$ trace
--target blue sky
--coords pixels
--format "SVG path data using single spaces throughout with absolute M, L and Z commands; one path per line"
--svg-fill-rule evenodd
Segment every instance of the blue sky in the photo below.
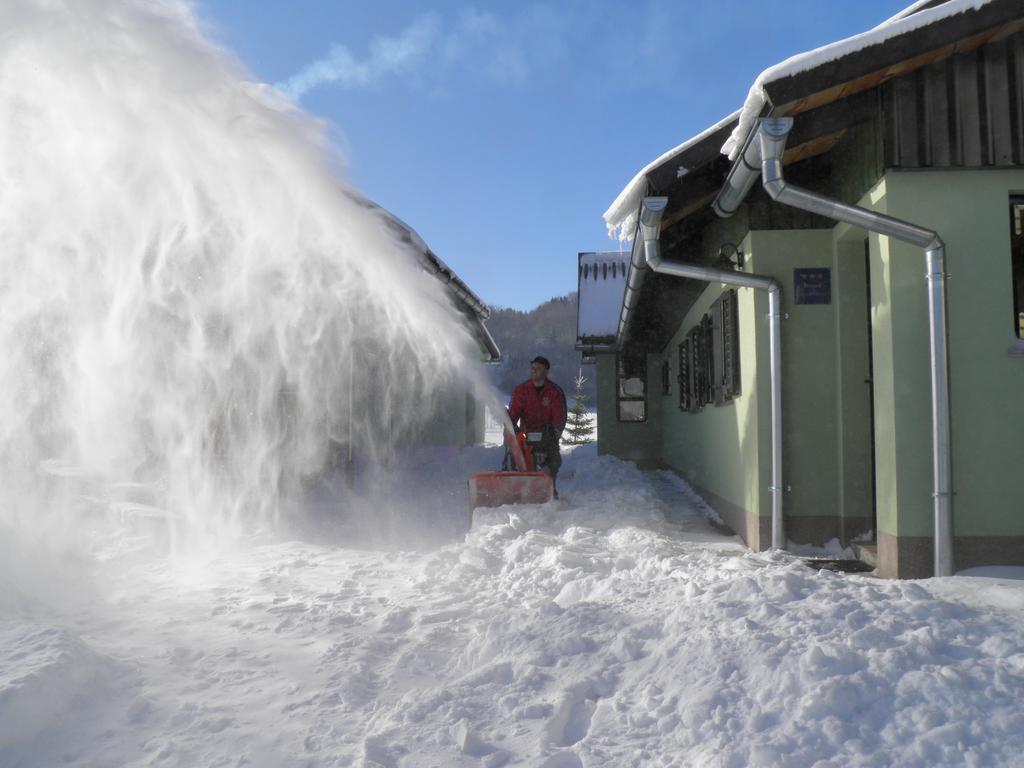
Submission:
M 431 246 L 487 303 L 526 309 L 576 288 L 576 252 L 618 248 L 607 237 L 601 215 L 634 174 L 649 161 L 738 108 L 759 71 L 787 57 L 870 28 L 910 4 L 910 0 L 721 0 L 711 3 L 694 0 L 563 0 L 489 3 L 316 0 L 198 0 L 198 10 L 218 40 L 236 52 L 259 80 L 286 86 L 305 110 L 328 120 L 347 161 L 349 182 L 413 226 Z

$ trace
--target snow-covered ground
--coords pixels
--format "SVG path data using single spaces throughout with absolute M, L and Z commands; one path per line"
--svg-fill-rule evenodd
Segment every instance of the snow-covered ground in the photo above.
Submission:
M 304 540 L 258 544 L 202 562 L 156 558 L 127 536 L 97 552 L 90 584 L 70 609 L 44 609 L 37 601 L 0 601 L 0 765 L 7 766 L 637 766 L 1020 766 L 1024 752 L 1024 584 L 1013 570 L 907 584 L 813 570 L 786 554 L 752 554 L 713 527 L 677 478 L 595 455 L 590 445 L 568 456 L 560 483 L 564 498 L 547 506 L 478 511 L 471 533 L 455 533 L 466 522 L 464 473 L 500 461 L 499 448 L 466 450 L 420 465 L 421 498 L 436 529 L 438 510 L 447 510 L 449 542 L 399 549 L 387 532 L 415 531 L 414 506 L 403 501 L 372 543 Z

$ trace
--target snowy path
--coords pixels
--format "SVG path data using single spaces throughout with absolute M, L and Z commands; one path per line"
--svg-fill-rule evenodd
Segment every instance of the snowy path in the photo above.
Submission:
M 109 560 L 102 572 L 107 598 L 62 621 L 23 611 L 0 628 L 0 764 L 7 766 L 243 766 L 742 766 L 1019 765 L 1024 748 L 1024 587 L 1011 581 L 961 578 L 933 582 L 895 583 L 814 571 L 784 555 L 752 555 L 710 526 L 676 479 L 580 451 L 566 461 L 562 504 L 478 513 L 474 530 L 462 541 L 425 552 L 344 549 L 296 542 L 260 546 L 194 569 L 126 555 Z

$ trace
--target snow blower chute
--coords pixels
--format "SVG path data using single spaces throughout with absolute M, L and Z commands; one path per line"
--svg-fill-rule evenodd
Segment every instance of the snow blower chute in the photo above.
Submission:
M 470 510 L 480 507 L 496 507 L 508 504 L 542 504 L 553 499 L 554 489 L 552 478 L 544 472 L 536 471 L 533 456 L 533 448 L 542 444 L 542 433 L 519 433 L 507 440 L 507 448 L 501 471 L 475 473 L 469 480 Z

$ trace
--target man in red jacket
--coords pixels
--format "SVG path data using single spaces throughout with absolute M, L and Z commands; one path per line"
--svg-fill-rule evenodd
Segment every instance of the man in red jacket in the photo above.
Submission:
M 538 469 L 550 474 L 554 483 L 561 464 L 559 442 L 566 423 L 567 413 L 566 400 L 563 390 L 547 377 L 551 365 L 544 356 L 537 356 L 531 362 L 531 377 L 516 387 L 512 394 L 508 410 L 513 426 L 522 431 L 542 434 L 541 444 L 533 449 Z M 555 498 L 559 497 L 555 488 Z

